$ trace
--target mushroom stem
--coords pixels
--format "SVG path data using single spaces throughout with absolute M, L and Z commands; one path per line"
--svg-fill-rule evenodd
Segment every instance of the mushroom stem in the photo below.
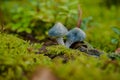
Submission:
M 63 45 L 64 45 L 64 42 L 62 37 L 60 37 L 56 39 L 58 43 L 58 44 Z
M 65 44 L 68 49 L 72 44 L 73 42 L 69 40 L 67 40 Z

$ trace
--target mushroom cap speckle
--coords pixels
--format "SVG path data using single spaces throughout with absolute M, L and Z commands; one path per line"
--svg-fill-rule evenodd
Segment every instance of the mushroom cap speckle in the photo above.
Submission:
M 61 23 L 59 22 L 57 23 L 49 30 L 48 35 L 54 37 L 62 37 L 66 35 L 68 31 L 67 28 Z
M 73 42 L 79 41 L 83 41 L 86 37 L 86 35 L 84 31 L 83 31 L 79 28 L 75 28 L 71 30 L 67 33 L 66 38 L 67 36 L 67 40 L 69 40 Z

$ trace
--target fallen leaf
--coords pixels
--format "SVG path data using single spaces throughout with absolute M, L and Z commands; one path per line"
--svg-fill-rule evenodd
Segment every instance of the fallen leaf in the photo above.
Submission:
M 118 48 L 115 50 L 115 54 L 120 54 L 120 48 Z
M 36 69 L 33 74 L 30 80 L 59 80 L 57 78 L 53 73 L 51 69 L 44 67 L 40 67 L 36 68 Z

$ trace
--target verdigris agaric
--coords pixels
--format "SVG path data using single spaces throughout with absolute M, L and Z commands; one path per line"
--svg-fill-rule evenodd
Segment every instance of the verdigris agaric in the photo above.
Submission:
M 67 34 L 68 30 L 67 29 L 62 23 L 58 22 L 49 30 L 48 35 L 52 37 L 56 38 L 56 39 L 58 43 L 59 44 L 64 45 L 63 37 Z
M 66 46 L 67 47 L 69 48 L 73 43 L 79 41 L 83 41 L 86 37 L 86 35 L 84 31 L 83 31 L 79 28 L 74 28 L 68 32 L 66 36 L 67 37 Z
M 80 27 L 82 22 L 82 18 L 81 20 L 82 16 L 82 10 L 80 9 L 80 5 L 78 5 L 78 20 L 76 28 L 74 28 L 67 33 L 66 38 L 67 36 L 66 47 L 68 47 L 69 48 L 73 43 L 79 41 L 83 41 L 86 37 L 86 35 L 84 31 L 80 29 Z

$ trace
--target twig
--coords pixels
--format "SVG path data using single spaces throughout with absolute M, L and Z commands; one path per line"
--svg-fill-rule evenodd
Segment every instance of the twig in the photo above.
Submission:
M 80 28 L 82 21 L 82 11 L 80 7 L 80 5 L 78 5 L 78 18 L 77 27 Z
M 4 22 L 3 15 L 1 9 L 0 10 L 0 31 L 3 32 L 4 30 Z

